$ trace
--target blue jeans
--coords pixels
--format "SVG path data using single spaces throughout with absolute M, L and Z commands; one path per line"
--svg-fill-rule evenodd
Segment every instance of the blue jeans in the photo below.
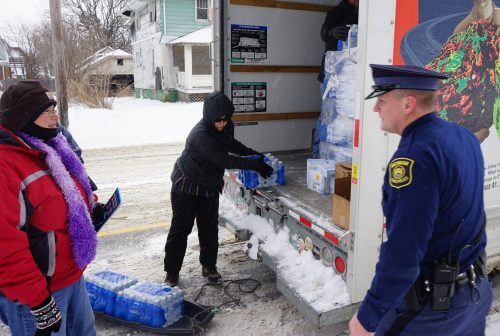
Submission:
M 490 283 L 486 277 L 478 279 L 477 287 L 474 290 L 469 284 L 457 286 L 455 294 L 451 301 L 451 307 L 449 311 L 443 312 L 439 312 L 433 311 L 429 301 L 423 308 L 406 326 L 398 335 L 402 336 L 407 335 L 429 335 L 452 336 L 477 336 L 484 335 L 485 329 L 485 320 L 492 302 L 492 288 Z M 406 312 L 406 308 L 403 303 L 398 309 L 388 312 L 383 318 L 376 331 L 376 336 L 389 335 L 394 335 L 393 330 L 394 322 Z
M 83 277 L 72 285 L 52 293 L 57 305 L 61 311 L 62 317 L 62 323 L 60 331 L 51 335 L 53 336 L 91 336 L 96 335 L 95 321 L 93 312 L 90 305 L 84 279 Z M 0 320 L 9 327 L 12 335 L 19 336 L 33 336 L 36 330 L 34 318 L 29 307 L 26 305 L 11 301 L 4 296 L 0 294 Z

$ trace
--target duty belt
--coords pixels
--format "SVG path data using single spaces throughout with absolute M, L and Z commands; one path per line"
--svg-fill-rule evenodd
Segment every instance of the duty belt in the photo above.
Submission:
M 433 288 L 434 288 L 432 280 L 419 277 L 412 286 L 405 296 L 405 301 L 408 309 L 415 310 L 420 310 L 429 298 L 435 296 L 440 296 L 448 293 L 433 293 Z M 477 279 L 487 275 L 486 266 L 486 257 L 484 251 L 467 270 L 457 275 L 455 279 L 455 285 L 457 286 L 470 285 L 475 287 Z M 450 293 L 452 297 L 454 293 Z

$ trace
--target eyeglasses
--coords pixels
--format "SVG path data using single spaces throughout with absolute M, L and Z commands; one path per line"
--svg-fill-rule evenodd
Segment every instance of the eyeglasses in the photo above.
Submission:
M 58 110 L 54 108 L 50 109 L 47 109 L 43 112 L 49 115 L 50 116 L 54 116 L 58 114 Z

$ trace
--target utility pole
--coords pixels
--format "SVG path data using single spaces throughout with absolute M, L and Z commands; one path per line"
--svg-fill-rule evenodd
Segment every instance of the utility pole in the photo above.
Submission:
M 59 112 L 62 126 L 69 127 L 67 91 L 67 83 L 65 73 L 64 42 L 62 25 L 60 0 L 49 0 L 50 2 L 51 27 L 52 43 L 52 48 L 54 64 L 56 88 L 56 94 L 58 103 L 57 108 Z

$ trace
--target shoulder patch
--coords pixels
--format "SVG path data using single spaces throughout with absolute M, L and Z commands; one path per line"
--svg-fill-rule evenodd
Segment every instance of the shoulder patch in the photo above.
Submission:
M 395 158 L 390 162 L 389 167 L 389 184 L 394 188 L 399 189 L 411 185 L 413 178 L 412 169 L 414 164 L 414 160 L 407 158 Z

